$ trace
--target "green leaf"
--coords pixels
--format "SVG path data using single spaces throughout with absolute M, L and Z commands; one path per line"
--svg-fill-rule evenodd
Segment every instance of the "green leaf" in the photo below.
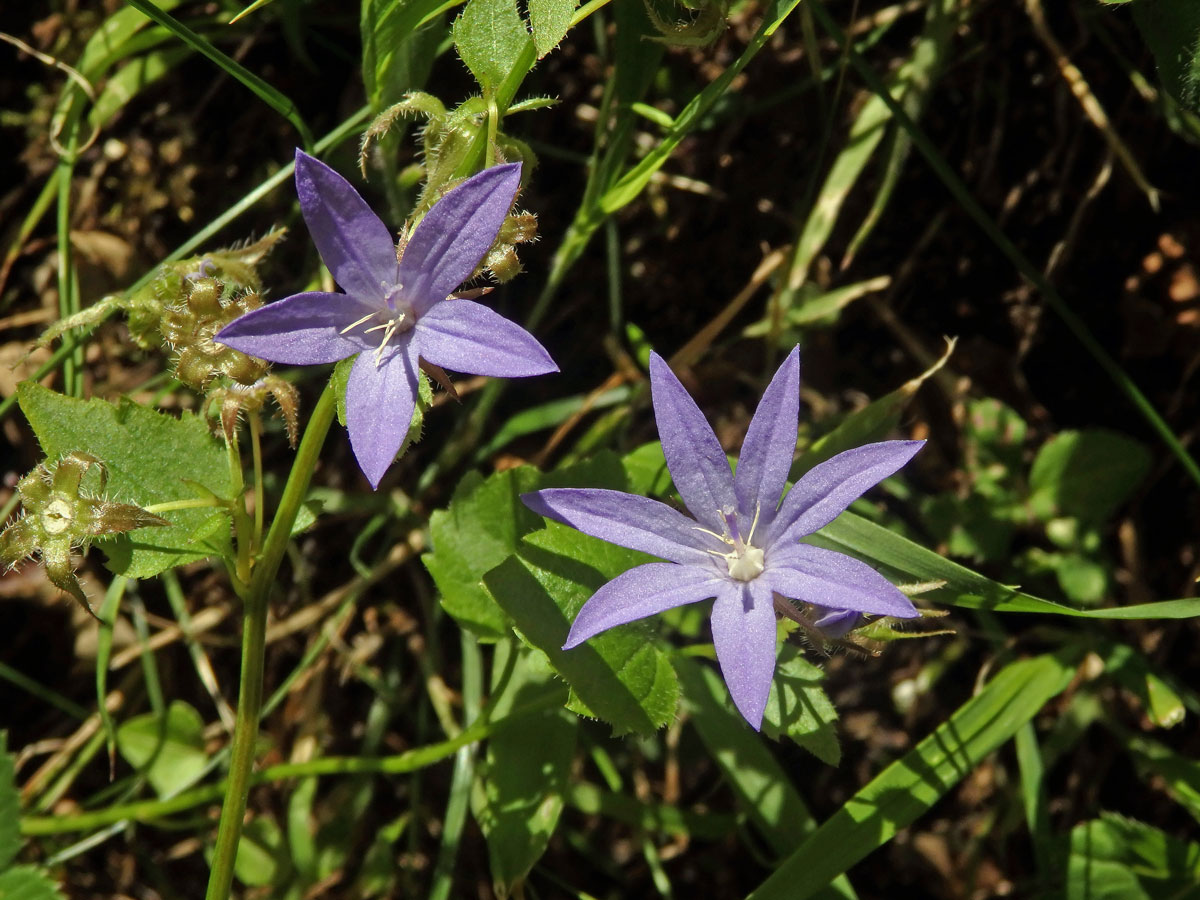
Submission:
M 420 87 L 426 81 L 439 43 L 445 31 L 439 27 L 444 0 L 364 0 L 361 7 L 362 73 L 366 95 L 374 114 L 378 114 L 401 99 L 406 92 Z
M 652 625 L 640 622 L 611 629 L 567 652 L 560 649 L 579 610 L 599 587 L 634 565 L 650 559 L 644 555 L 600 541 L 552 521 L 544 530 L 527 536 L 521 546 L 519 557 L 511 557 L 484 576 L 484 583 L 498 604 L 510 615 L 523 640 L 544 652 L 557 672 L 570 684 L 578 704 L 573 707 L 583 714 L 599 717 L 612 725 L 616 733 L 652 731 L 669 723 L 675 716 L 679 686 L 667 654 L 654 644 Z
M 132 766 L 140 770 L 145 768 L 145 775 L 160 797 L 173 796 L 195 783 L 205 772 L 208 762 L 208 757 L 204 747 L 203 732 L 204 723 L 199 713 L 187 703 L 178 700 L 170 702 L 164 720 L 152 712 L 134 717 L 121 724 L 117 730 L 117 748 L 123 758 Z
M 763 732 L 774 738 L 785 735 L 798 743 L 828 765 L 836 766 L 840 762 L 841 753 L 836 730 L 837 712 L 820 684 L 824 677 L 824 671 L 807 661 L 796 647 L 785 643 L 780 651 L 767 705 L 764 713 Z
M 1200 823 L 1200 761 L 1186 757 L 1161 743 L 1140 735 L 1118 733 L 1135 764 L 1139 776 L 1151 787 L 1162 788 L 1196 820 Z
M 538 59 L 543 58 L 561 42 L 570 27 L 577 4 L 577 0 L 528 0 L 528 10 L 533 39 L 537 52 Z
M 259 816 L 246 824 L 238 844 L 234 870 L 238 880 L 250 887 L 261 887 L 280 883 L 290 870 L 290 862 L 282 831 L 272 818 Z
M 0 871 L 10 865 L 15 858 L 21 846 L 19 826 L 20 810 L 19 796 L 15 783 L 15 770 L 14 759 L 7 751 L 7 733 L 0 730 Z
M 1131 7 L 1134 20 L 1155 58 L 1163 85 L 1177 100 L 1193 112 L 1200 113 L 1200 5 L 1192 0 L 1141 0 Z
M 898 583 L 946 581 L 945 588 L 923 595 L 932 600 L 966 608 L 982 608 L 994 611 L 1051 614 L 1100 619 L 1179 619 L 1200 616 L 1200 598 L 1166 600 L 1129 606 L 1098 609 L 1077 609 L 1033 596 L 991 580 L 858 515 L 847 512 L 805 541 L 862 559 L 880 567 Z
M 96 128 L 102 128 L 134 97 L 143 89 L 160 78 L 193 53 L 189 48 L 171 47 L 165 49 L 152 51 L 132 59 L 105 83 L 88 116 L 90 124 Z
M 430 518 L 430 532 L 433 550 L 421 558 L 440 592 L 442 605 L 463 627 L 485 639 L 496 639 L 508 634 L 508 617 L 482 586 L 482 575 L 516 553 L 521 538 L 541 526 L 543 519 L 528 509 L 519 499 L 520 494 L 537 488 L 559 486 L 625 488 L 623 470 L 611 454 L 600 454 L 590 463 L 544 475 L 529 466 L 508 470 L 486 478 L 471 472 L 457 485 L 447 511 L 435 511 Z
M 21 865 L 0 873 L 0 900 L 63 900 L 64 896 L 58 889 L 57 885 L 42 871 L 32 866 Z
M 580 720 L 565 709 L 550 709 L 522 721 L 520 728 L 502 728 L 488 741 L 486 757 L 480 775 L 484 787 L 473 810 L 487 841 L 492 877 L 498 897 L 508 897 L 544 852 L 561 814 Z M 555 678 L 541 655 L 511 641 L 498 643 L 493 666 L 494 682 L 506 676 L 506 682 L 493 709 L 492 718 L 501 718 L 514 708 L 545 695 Z M 493 682 L 493 692 L 501 688 Z
M 1150 454 L 1140 443 L 1115 432 L 1096 430 L 1062 432 L 1047 442 L 1039 451 L 1032 467 L 1030 505 L 1041 519 L 1063 516 L 1078 518 L 1089 524 L 1102 524 L 1125 501 L 1148 471 L 1152 460 Z
M 1009 739 L 1051 699 L 1067 687 L 1075 674 L 1075 660 L 1064 652 L 1019 661 L 1006 666 L 974 697 L 965 703 L 942 725 L 853 796 L 773 872 L 747 900 L 805 900 L 906 827 L 947 793 L 988 755 Z
M 1153 900 L 1164 897 L 1195 897 L 1197 883 L 1200 879 L 1200 844 L 1175 838 L 1152 826 L 1110 813 L 1103 813 L 1100 818 L 1078 825 L 1072 830 L 1065 897 L 1069 900 Z
M 516 66 L 525 47 L 531 40 L 514 0 L 469 0 L 453 27 L 453 39 L 461 59 L 477 80 L 486 96 L 495 92 Z
M 98 399 L 80 400 L 64 396 L 27 381 L 17 387 L 20 405 L 48 458 L 54 458 L 73 450 L 85 451 L 102 460 L 108 469 L 108 492 L 111 499 L 145 506 L 194 496 L 183 480 L 196 481 L 221 499 L 232 499 L 227 454 L 200 418 L 185 412 L 179 418 L 149 410 L 123 397 L 117 407 Z M 193 543 L 192 536 L 212 514 L 211 508 L 174 510 L 165 515 L 172 526 L 140 530 L 98 543 L 108 556 L 108 567 L 117 574 L 133 578 L 148 578 L 170 568 L 223 553 L 228 542 L 228 532 L 203 543 Z

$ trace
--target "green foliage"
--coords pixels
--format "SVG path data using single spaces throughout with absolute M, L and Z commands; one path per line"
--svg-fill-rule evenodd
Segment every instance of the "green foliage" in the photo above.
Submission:
M 7 733 L 0 731 L 0 900 L 63 900 L 63 895 L 59 892 L 55 883 L 41 870 L 31 865 L 13 865 L 21 846 L 20 829 L 20 797 L 15 784 L 14 757 L 7 752 Z
M 678 682 L 667 653 L 653 642 L 651 626 L 641 622 L 614 628 L 569 651 L 561 650 L 571 623 L 586 600 L 608 580 L 650 557 L 585 536 L 559 523 L 549 522 L 544 530 L 526 536 L 516 557 L 510 557 L 483 577 L 486 588 L 511 619 L 521 639 L 545 653 L 553 667 L 572 688 L 572 709 L 583 715 L 599 717 L 611 725 L 616 733 L 653 731 L 674 720 L 679 693 Z
M 209 762 L 203 737 L 204 722 L 199 713 L 184 701 L 175 700 L 168 705 L 163 716 L 148 713 L 128 719 L 117 728 L 116 742 L 118 751 L 129 764 L 143 773 L 160 797 L 174 796 L 194 784 L 206 771 Z
M 514 0 L 470 0 L 454 23 L 453 36 L 457 52 L 487 96 L 494 93 L 517 64 L 530 37 Z
M 1137 0 L 1130 8 L 1143 37 L 1153 54 L 1164 86 L 1181 104 L 1193 112 L 1200 113 L 1200 6 L 1190 0 Z
M 1065 896 L 1069 900 L 1157 900 L 1168 897 L 1194 897 L 1200 878 L 1200 844 L 1175 838 L 1152 826 L 1111 813 L 1103 813 L 1100 818 L 1077 825 L 1071 832 Z
M 487 572 L 517 552 L 522 538 L 542 526 L 543 519 L 528 509 L 519 499 L 519 494 L 544 487 L 582 486 L 620 488 L 624 485 L 623 471 L 613 456 L 602 454 L 591 463 L 543 475 L 528 466 L 497 473 L 487 478 L 471 472 L 458 484 L 447 510 L 436 510 L 429 519 L 433 550 L 421 558 L 440 592 L 442 606 L 465 628 L 484 639 L 494 640 L 508 634 L 509 617 L 484 588 L 481 580 Z
M 486 757 L 478 775 L 484 787 L 473 798 L 474 815 L 486 837 L 494 887 L 499 898 L 510 896 L 544 852 L 564 806 L 564 796 L 574 754 L 580 719 L 559 707 L 541 712 L 518 727 L 502 728 L 488 741 Z M 556 676 L 540 654 L 508 641 L 497 644 L 493 664 L 493 692 L 501 691 L 491 714 L 500 718 L 523 703 L 543 695 Z
M 529 19 L 533 40 L 537 50 L 538 59 L 545 57 L 562 41 L 571 25 L 574 12 L 578 4 L 576 0 L 528 0 Z
M 1064 431 L 1049 440 L 1039 451 L 1030 473 L 1031 507 L 1040 518 L 1065 517 L 1078 519 L 1083 525 L 1097 525 L 1107 520 L 1127 499 L 1150 468 L 1151 456 L 1141 444 L 1117 433 L 1097 429 L 1086 431 Z
M 747 900 L 805 900 L 869 853 L 885 843 L 946 794 L 992 751 L 1008 740 L 1050 700 L 1066 688 L 1075 673 L 1074 653 L 1065 652 L 1014 662 L 1002 669 L 986 686 L 908 753 L 887 767 L 819 827 L 750 895 Z
M 96 399 L 86 401 L 66 397 L 32 383 L 22 383 L 18 388 L 19 404 L 46 454 L 53 457 L 77 450 L 105 461 L 110 495 L 117 500 L 135 500 L 143 506 L 194 497 L 190 482 L 224 501 L 232 499 L 227 455 L 199 418 L 186 412 L 177 418 L 149 410 L 124 398 L 115 406 Z M 194 543 L 193 531 L 207 524 L 212 509 L 178 509 L 166 515 L 172 525 L 133 535 L 118 537 L 103 544 L 111 571 L 133 578 L 148 578 L 169 568 L 223 553 L 228 539 L 227 533 Z
M 807 661 L 796 647 L 784 644 L 779 654 L 774 678 L 764 715 L 763 732 L 774 739 L 785 735 L 798 743 L 827 765 L 835 766 L 840 762 L 841 754 L 836 728 L 837 712 L 820 684 L 825 675 L 820 668 Z

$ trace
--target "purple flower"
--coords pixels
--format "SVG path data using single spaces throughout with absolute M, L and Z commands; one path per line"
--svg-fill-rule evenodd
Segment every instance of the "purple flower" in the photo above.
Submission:
M 838 454 L 805 473 L 781 501 L 795 449 L 799 407 L 799 354 L 794 349 L 772 379 L 750 423 L 735 474 L 703 414 L 660 356 L 651 354 L 650 367 L 653 402 L 665 458 L 675 485 L 692 518 L 654 499 L 603 489 L 544 489 L 521 497 L 532 510 L 596 537 L 668 560 L 634 567 L 605 585 L 584 604 L 570 630 L 564 649 L 575 647 L 601 631 L 681 605 L 715 597 L 710 623 L 718 661 L 737 709 L 754 728 L 759 730 L 774 673 L 776 653 L 776 603 L 788 598 L 810 603 L 840 621 L 861 614 L 915 617 L 917 612 L 906 596 L 864 562 L 799 541 L 836 518 L 856 498 L 904 465 L 925 442 L 893 441 L 870 444 Z
M 417 395 L 419 359 L 462 373 L 505 377 L 529 376 L 558 371 L 548 353 L 529 333 L 479 303 L 449 296 L 472 273 L 494 242 L 520 185 L 521 164 L 494 166 L 470 178 L 442 197 L 428 212 L 409 239 L 399 262 L 391 233 L 349 183 L 325 164 L 297 149 L 295 179 L 303 216 L 324 262 L 345 293 L 307 292 L 291 296 L 242 316 L 221 331 L 216 340 L 249 355 L 276 362 L 299 365 L 330 363 L 361 353 L 350 372 L 346 395 L 346 418 L 352 447 L 360 466 L 373 487 L 377 487 L 408 433 Z

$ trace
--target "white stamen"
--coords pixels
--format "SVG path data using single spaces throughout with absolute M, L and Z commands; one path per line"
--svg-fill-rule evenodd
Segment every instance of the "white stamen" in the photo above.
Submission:
M 743 542 L 737 526 L 736 512 L 721 512 L 727 527 L 727 535 L 719 535 L 707 529 L 697 526 L 695 530 L 711 535 L 731 547 L 731 552 L 725 554 L 715 550 L 706 550 L 706 552 L 725 560 L 730 577 L 740 581 L 750 581 L 761 575 L 765 568 L 765 550 L 751 545 L 759 519 L 760 509 L 756 508 L 755 516 L 748 536 Z
M 364 316 L 342 329 L 339 333 L 344 334 L 350 331 L 365 322 L 374 317 L 377 313 L 373 312 Z

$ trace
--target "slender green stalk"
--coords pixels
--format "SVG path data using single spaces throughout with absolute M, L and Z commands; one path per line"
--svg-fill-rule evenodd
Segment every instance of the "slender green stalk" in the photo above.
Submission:
M 378 774 L 383 775 L 398 775 L 411 773 L 450 757 L 463 747 L 486 738 L 498 730 L 557 705 L 562 705 L 562 691 L 555 686 L 544 694 L 516 707 L 507 715 L 492 722 L 485 713 L 473 724 L 449 740 L 416 748 L 394 756 L 374 758 L 348 757 L 327 757 L 306 762 L 279 764 L 250 775 L 248 785 L 254 785 L 311 776 Z M 167 799 L 154 799 L 103 808 L 73 816 L 22 817 L 20 823 L 21 834 L 31 836 L 73 833 L 101 828 L 120 822 L 151 822 L 210 803 L 221 797 L 231 783 L 227 782 L 193 789 Z
M 296 516 L 307 491 L 317 459 L 334 416 L 336 404 L 333 388 L 327 385 L 311 415 L 257 564 L 254 568 L 244 603 L 244 624 L 241 679 L 229 774 L 205 900 L 226 900 L 229 894 L 250 784 L 262 702 L 268 597 L 284 555 Z
M 261 445 L 262 424 L 260 413 L 251 410 L 248 414 L 248 421 L 251 437 L 254 478 L 254 519 L 253 544 L 255 548 L 261 546 L 264 520 L 264 511 L 263 467 Z
M 70 135 L 66 147 L 67 153 L 59 158 L 57 170 L 58 178 L 57 228 L 59 315 L 65 320 L 78 311 L 78 306 L 70 237 L 70 194 L 75 162 L 76 136 L 76 125 L 72 121 Z M 77 397 L 82 395 L 81 379 L 83 359 L 81 345 L 64 359 L 63 374 L 64 394 Z

